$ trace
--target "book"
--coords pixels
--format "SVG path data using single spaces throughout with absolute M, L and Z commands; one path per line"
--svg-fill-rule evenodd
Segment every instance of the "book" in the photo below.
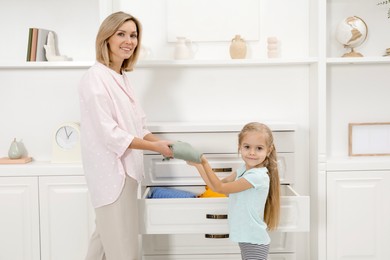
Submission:
M 53 31 L 41 28 L 29 28 L 29 33 L 27 51 L 27 56 L 26 60 L 29 61 L 47 61 L 45 49 L 44 47 L 47 43 L 48 36 L 49 32 L 53 32 Z
M 28 44 L 27 45 L 27 54 L 26 61 L 30 61 L 31 53 L 32 40 L 33 28 L 29 28 Z
M 37 45 L 38 33 L 38 29 L 36 28 L 32 28 L 32 42 L 31 46 L 30 61 L 36 61 L 36 55 Z

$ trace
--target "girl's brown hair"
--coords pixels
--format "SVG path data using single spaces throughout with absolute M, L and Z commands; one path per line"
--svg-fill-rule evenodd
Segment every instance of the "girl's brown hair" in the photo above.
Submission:
M 273 230 L 276 229 L 279 223 L 280 209 L 280 183 L 277 160 L 277 155 L 274 143 L 273 136 L 271 129 L 267 125 L 260 123 L 256 122 L 252 122 L 245 125 L 239 134 L 238 140 L 240 148 L 242 141 L 243 137 L 249 132 L 259 132 L 266 135 L 267 146 L 269 153 L 264 162 L 264 166 L 268 169 L 268 173 L 270 180 L 270 184 L 269 191 L 265 207 L 264 216 L 264 220 L 267 225 L 269 230 Z
M 137 30 L 137 35 L 138 43 L 134 52 L 129 59 L 124 60 L 121 68 L 125 71 L 132 71 L 137 60 L 141 49 L 142 29 L 141 23 L 133 16 L 129 14 L 122 12 L 117 12 L 108 16 L 101 24 L 97 34 L 96 41 L 96 60 L 110 68 L 111 63 L 110 58 L 110 54 L 108 44 L 108 40 L 119 28 L 124 23 L 128 21 L 132 21 L 136 24 Z

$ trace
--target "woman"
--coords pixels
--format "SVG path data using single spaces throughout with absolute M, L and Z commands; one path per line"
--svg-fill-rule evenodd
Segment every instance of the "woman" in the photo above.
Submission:
M 125 72 L 132 71 L 139 55 L 142 32 L 141 25 L 137 19 L 129 14 L 122 12 L 110 14 L 102 23 L 97 34 L 96 43 L 96 57 L 97 61 L 86 73 L 81 80 L 79 87 L 79 92 L 81 115 L 81 142 L 84 171 L 93 206 L 96 214 L 96 228 L 91 238 L 86 260 L 93 260 L 129 260 L 138 258 L 137 188 L 144 175 L 143 168 L 143 150 L 150 150 L 160 153 L 165 157 L 172 157 L 172 152 L 169 147 L 170 142 L 159 139 L 147 130 L 145 123 L 145 115 L 136 98 Z

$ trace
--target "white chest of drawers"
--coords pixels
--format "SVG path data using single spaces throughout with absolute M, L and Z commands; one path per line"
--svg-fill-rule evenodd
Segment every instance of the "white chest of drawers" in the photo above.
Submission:
M 227 215 L 228 198 L 183 198 L 149 199 L 150 188 L 161 186 L 188 191 L 200 195 L 204 190 L 204 183 L 194 167 L 188 166 L 184 161 L 175 159 L 163 162 L 161 155 L 150 153 L 145 153 L 144 163 L 146 177 L 142 185 L 139 202 L 140 228 L 143 244 L 143 259 L 241 259 L 238 246 L 227 238 L 229 233 Z M 295 259 L 294 250 L 294 232 L 309 232 L 309 197 L 298 195 L 290 185 L 294 180 L 294 126 L 290 124 L 268 124 L 273 131 L 278 156 L 282 195 L 281 202 L 281 218 L 278 230 L 271 233 L 271 240 L 270 259 Z M 237 152 L 237 136 L 243 124 L 172 124 L 152 124 L 149 129 L 163 139 L 184 141 L 190 143 L 200 151 L 206 154 L 212 166 L 220 177 L 224 177 L 237 169 L 243 162 Z

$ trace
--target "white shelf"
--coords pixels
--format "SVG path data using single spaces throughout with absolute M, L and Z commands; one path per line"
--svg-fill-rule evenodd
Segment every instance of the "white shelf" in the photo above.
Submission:
M 285 58 L 265 59 L 242 59 L 220 60 L 158 60 L 143 60 L 138 62 L 137 67 L 147 68 L 150 67 L 197 67 L 197 66 L 201 67 L 210 66 L 210 67 L 217 66 L 235 67 L 236 66 L 272 66 L 295 65 L 306 65 L 316 63 L 319 59 L 310 57 L 308 58 L 284 59 Z
M 340 58 L 342 57 L 334 58 L 327 58 L 327 64 L 341 65 L 350 64 L 390 64 L 390 56 L 387 56 L 383 57 L 366 57 L 346 58 Z
M 317 62 L 317 58 L 304 58 L 290 59 L 276 58 L 274 59 L 267 59 L 257 60 L 253 59 L 227 60 L 144 60 L 138 61 L 136 67 L 141 68 L 168 67 L 218 67 L 255 66 L 284 66 L 307 65 L 313 64 Z M 67 61 L 63 62 L 4 62 L 0 63 L 0 69 L 60 69 L 87 68 L 93 65 L 95 61 Z
M 92 61 L 64 61 L 60 62 L 4 62 L 0 63 L 0 69 L 60 69 L 67 68 L 71 69 L 76 68 L 87 68 L 93 65 L 95 63 Z

